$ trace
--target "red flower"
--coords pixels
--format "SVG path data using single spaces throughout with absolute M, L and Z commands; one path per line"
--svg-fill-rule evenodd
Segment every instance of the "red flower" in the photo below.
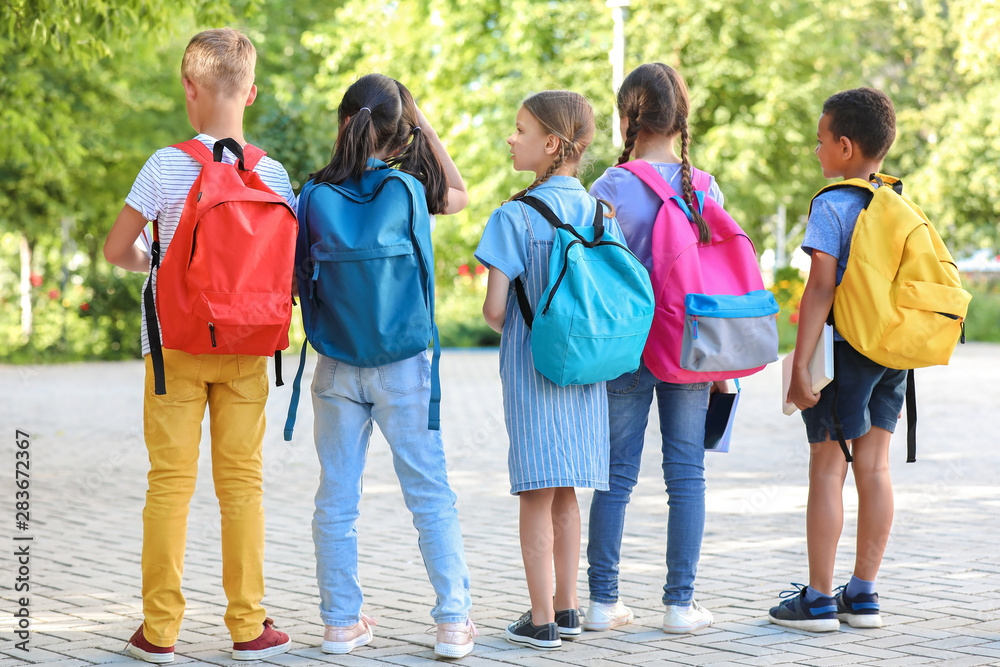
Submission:
M 60 294 L 59 290 L 55 289 L 51 289 L 48 293 L 50 300 L 54 300 L 59 298 Z
M 789 322 L 792 324 L 797 324 L 799 320 L 799 313 L 797 312 L 793 312 L 789 317 Z
M 80 305 L 80 310 L 85 312 L 89 310 L 91 305 L 87 302 L 85 302 Z
M 475 269 L 475 273 L 478 275 L 482 274 L 486 271 L 486 267 L 480 264 L 481 265 L 477 265 Z
M 33 286 L 36 287 L 40 287 L 43 281 L 43 277 L 38 274 L 32 273 L 30 276 L 30 281 Z
M 469 274 L 469 266 L 466 264 L 461 264 L 458 269 L 458 273 L 460 276 L 464 276 Z

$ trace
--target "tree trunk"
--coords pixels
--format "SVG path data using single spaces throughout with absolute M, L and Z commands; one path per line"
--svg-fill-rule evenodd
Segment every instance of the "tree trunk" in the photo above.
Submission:
M 22 337 L 24 342 L 29 342 L 33 329 L 32 296 L 31 271 L 31 263 L 33 251 L 33 244 L 29 243 L 28 237 L 22 233 L 20 241 L 20 261 L 21 265 L 20 282 L 21 320 Z

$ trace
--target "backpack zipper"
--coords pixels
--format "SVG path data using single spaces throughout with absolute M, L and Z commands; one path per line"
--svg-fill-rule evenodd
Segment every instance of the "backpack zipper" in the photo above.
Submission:
M 217 347 L 215 334 L 215 330 L 214 323 L 210 322 L 208 323 L 211 339 L 212 347 Z
M 960 343 L 965 345 L 966 341 L 965 326 L 964 319 L 961 323 L 961 330 Z
M 693 339 L 698 339 L 698 316 L 693 314 Z
M 541 314 L 544 316 L 547 312 L 558 289 L 566 273 L 568 266 L 565 260 L 566 256 L 571 248 L 578 243 L 587 246 L 585 242 L 576 238 L 568 244 L 564 251 L 563 265 L 559 275 L 551 291 Z M 616 246 L 632 254 L 630 250 L 625 246 L 615 241 L 601 241 L 591 247 L 606 245 Z

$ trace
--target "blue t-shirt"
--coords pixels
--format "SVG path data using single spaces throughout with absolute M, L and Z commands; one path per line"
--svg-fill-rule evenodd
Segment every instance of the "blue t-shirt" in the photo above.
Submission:
M 590 190 L 590 194 L 611 203 L 615 208 L 615 213 L 629 248 L 648 270 L 652 273 L 652 227 L 663 202 L 658 195 L 641 181 L 638 176 L 623 168 L 611 167 L 595 181 Z M 681 176 L 681 165 L 677 163 L 649 163 L 679 195 L 682 191 Z M 707 196 L 719 204 L 723 205 L 723 195 L 712 176 Z
M 802 250 L 811 256 L 813 249 L 818 250 L 837 259 L 836 282 L 838 286 L 842 279 L 850 251 L 852 237 L 858 216 L 869 201 L 869 193 L 859 188 L 847 187 L 822 193 L 813 200 L 802 245 Z M 835 329 L 834 340 L 841 341 L 842 337 Z
M 475 254 L 476 259 L 486 267 L 499 269 L 512 281 L 524 273 L 531 240 L 524 218 L 522 204 L 517 202 L 508 202 L 495 209 L 487 223 Z M 541 200 L 548 205 L 559 219 L 572 226 L 591 226 L 594 220 L 595 200 L 587 192 L 577 178 L 568 176 L 552 176 L 545 182 L 530 190 L 529 194 Z M 555 228 L 533 208 L 526 207 L 531 225 L 531 234 L 537 241 L 552 241 L 555 237 Z M 622 232 L 615 218 L 604 218 L 605 234 L 621 242 L 625 241 Z
M 836 283 L 840 285 L 850 251 L 851 241 L 858 216 L 870 200 L 870 194 L 862 189 L 849 187 L 825 192 L 816 197 L 812 204 L 804 237 L 801 247 L 810 257 L 814 249 L 830 255 L 838 260 Z

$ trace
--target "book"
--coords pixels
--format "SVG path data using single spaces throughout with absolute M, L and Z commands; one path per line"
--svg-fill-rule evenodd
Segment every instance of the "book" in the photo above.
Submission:
M 710 395 L 708 410 L 706 415 L 705 438 L 704 444 L 706 451 L 723 452 L 729 452 L 730 443 L 735 415 L 740 395 L 739 381 L 736 380 L 737 393 L 727 393 L 715 392 Z
M 811 388 L 814 393 L 818 393 L 834 379 L 833 327 L 828 324 L 823 327 L 822 333 L 809 364 L 809 370 L 812 383 Z M 793 350 L 782 360 L 782 382 L 781 399 L 783 414 L 792 415 L 798 409 L 793 403 L 785 402 L 790 385 L 795 351 Z

